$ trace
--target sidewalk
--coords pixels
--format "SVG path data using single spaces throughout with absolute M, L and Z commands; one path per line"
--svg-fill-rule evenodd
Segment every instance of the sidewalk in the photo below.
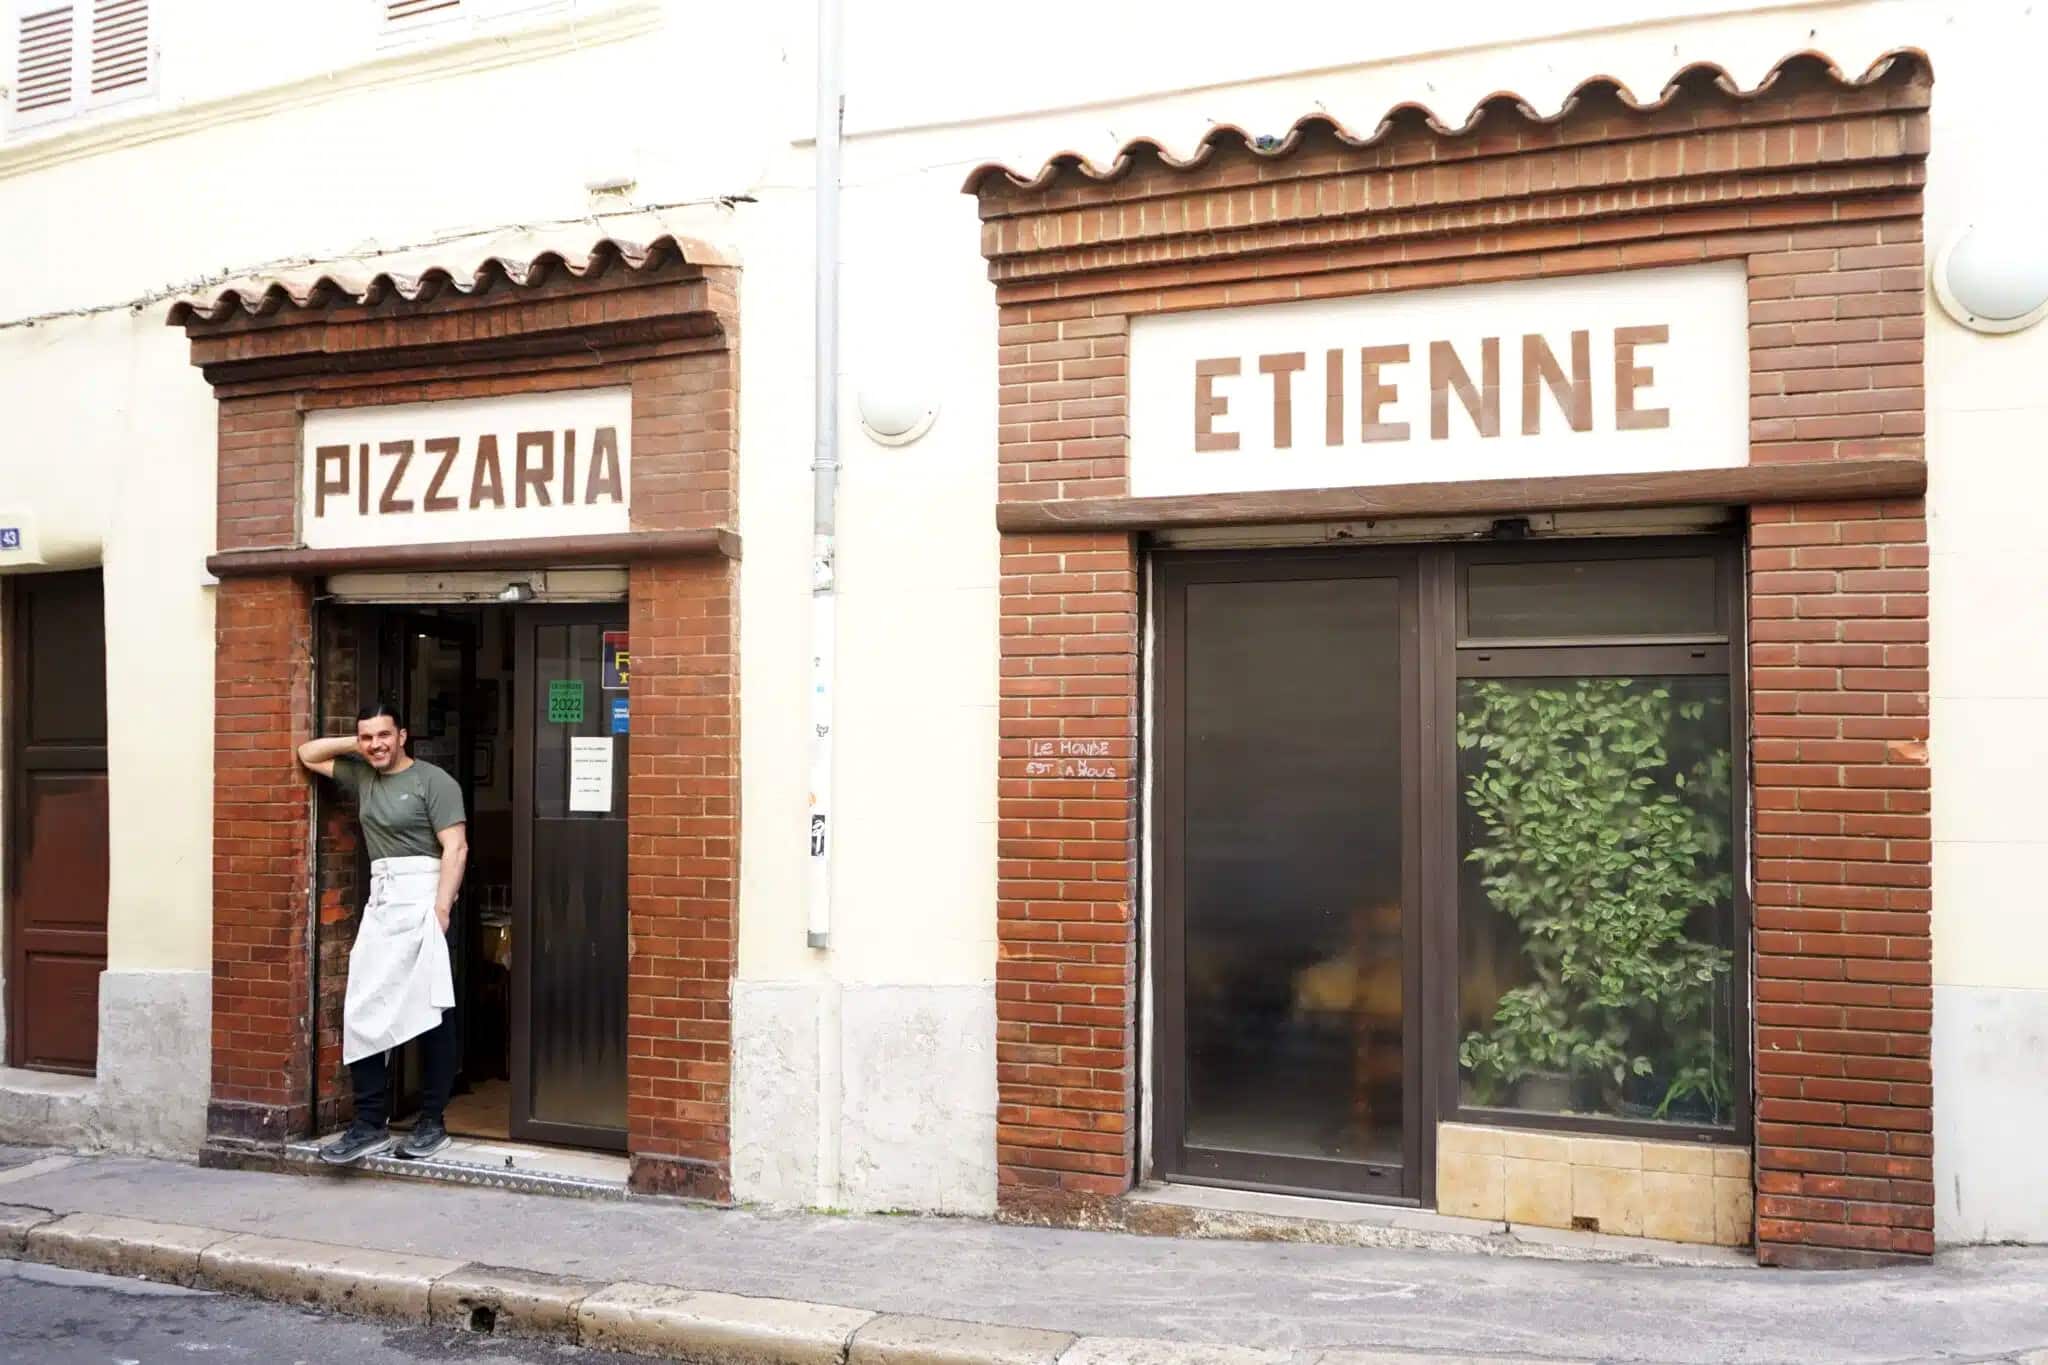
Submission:
M 843 1217 L 711 1209 L 661 1201 L 574 1200 L 347 1176 L 323 1178 L 213 1170 L 144 1159 L 16 1151 L 0 1162 L 0 1203 L 66 1214 L 99 1214 L 443 1259 L 443 1274 L 465 1261 L 600 1282 L 628 1281 L 795 1302 L 786 1311 L 822 1322 L 855 1321 L 820 1305 L 1103 1337 L 1252 1348 L 1265 1354 L 1155 1352 L 1134 1342 L 1080 1343 L 1063 1362 L 1231 1361 L 1347 1365 L 1377 1358 L 1334 1349 L 1580 1360 L 1699 1362 L 2017 1360 L 2048 1351 L 2048 1249 L 1973 1249 L 1945 1252 L 1932 1267 L 1860 1272 L 1795 1272 L 1600 1264 L 1320 1245 L 1178 1240 L 913 1217 Z M 972 1359 L 926 1353 L 870 1359 Z

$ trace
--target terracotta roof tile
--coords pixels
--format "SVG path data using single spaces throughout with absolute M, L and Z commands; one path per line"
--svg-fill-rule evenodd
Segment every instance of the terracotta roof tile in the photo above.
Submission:
M 540 228 L 521 227 L 466 236 L 417 247 L 286 265 L 222 280 L 173 300 L 167 321 L 175 326 L 221 322 L 239 311 L 258 317 L 289 306 L 310 309 L 346 304 L 374 304 L 394 295 L 410 300 L 429 298 L 447 287 L 468 295 L 502 286 L 535 286 L 561 269 L 578 278 L 600 273 L 617 262 L 635 271 L 678 257 L 696 265 L 736 265 L 733 253 L 700 237 L 678 233 L 659 213 L 639 213 Z
M 1837 65 L 1822 52 L 1798 51 L 1779 59 L 1755 86 L 1745 89 L 1721 65 L 1703 62 L 1690 64 L 1671 75 L 1652 100 L 1639 99 L 1622 81 L 1606 75 L 1588 77 L 1573 88 L 1554 111 L 1545 114 L 1515 92 L 1500 90 L 1477 101 L 1458 123 L 1448 123 L 1424 104 L 1410 101 L 1390 107 L 1370 134 L 1361 136 L 1328 114 L 1316 113 L 1297 120 L 1283 137 L 1258 137 L 1233 124 L 1215 124 L 1184 157 L 1172 151 L 1158 139 L 1142 136 L 1125 141 L 1106 166 L 1070 149 L 1053 156 L 1031 175 L 998 163 L 985 163 L 971 171 L 962 187 L 964 193 L 979 194 L 1000 176 L 1010 188 L 1027 192 L 1042 191 L 1067 174 L 1098 182 L 1115 181 L 1148 157 L 1174 170 L 1191 171 L 1207 163 L 1221 148 L 1239 148 L 1268 161 L 1290 156 L 1313 133 L 1329 133 L 1353 149 L 1370 146 L 1399 126 L 1419 123 L 1445 139 L 1471 135 L 1492 111 L 1512 112 L 1529 121 L 1545 125 L 1560 122 L 1592 94 L 1612 94 L 1626 109 L 1644 114 L 1659 110 L 1684 94 L 1709 85 L 1741 100 L 1764 96 L 1789 73 L 1803 69 L 1818 72 L 1845 89 L 1873 84 L 1900 69 L 1929 70 L 1926 54 L 1912 47 L 1888 50 L 1855 79 L 1845 78 Z

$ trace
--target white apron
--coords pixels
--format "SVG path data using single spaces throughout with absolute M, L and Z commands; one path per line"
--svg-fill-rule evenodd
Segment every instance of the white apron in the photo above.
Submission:
M 410 856 L 379 859 L 371 863 L 371 889 L 350 955 L 343 1018 L 343 1062 L 351 1063 L 389 1050 L 437 1026 L 455 1000 L 449 952 L 434 910 L 441 864 L 433 857 Z

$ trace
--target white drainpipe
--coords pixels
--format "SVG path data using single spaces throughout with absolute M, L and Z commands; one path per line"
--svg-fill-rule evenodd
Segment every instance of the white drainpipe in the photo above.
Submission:
M 840 157 L 844 100 L 841 88 L 840 0 L 818 0 L 816 200 L 814 528 L 812 557 L 809 860 L 807 892 L 807 946 L 824 950 L 830 943 L 836 641 L 836 501 L 838 466 L 838 285 Z

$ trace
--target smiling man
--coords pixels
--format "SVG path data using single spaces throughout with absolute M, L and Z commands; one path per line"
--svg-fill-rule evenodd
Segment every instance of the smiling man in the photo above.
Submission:
M 346 1166 L 393 1145 L 388 1123 L 393 1099 L 388 1051 L 418 1037 L 423 1069 L 420 1112 L 412 1132 L 397 1149 L 400 1157 L 422 1159 L 448 1145 L 443 1116 L 455 1075 L 455 1031 L 447 1012 L 456 1004 L 446 934 L 468 856 L 461 788 L 446 771 L 406 754 L 406 733 L 389 705 L 379 702 L 361 708 L 353 737 L 316 738 L 297 747 L 297 760 L 305 770 L 330 778 L 354 797 L 371 866 L 371 887 L 350 955 L 344 1008 L 343 1059 L 351 1071 L 356 1116 L 344 1134 L 321 1151 L 322 1161 Z

